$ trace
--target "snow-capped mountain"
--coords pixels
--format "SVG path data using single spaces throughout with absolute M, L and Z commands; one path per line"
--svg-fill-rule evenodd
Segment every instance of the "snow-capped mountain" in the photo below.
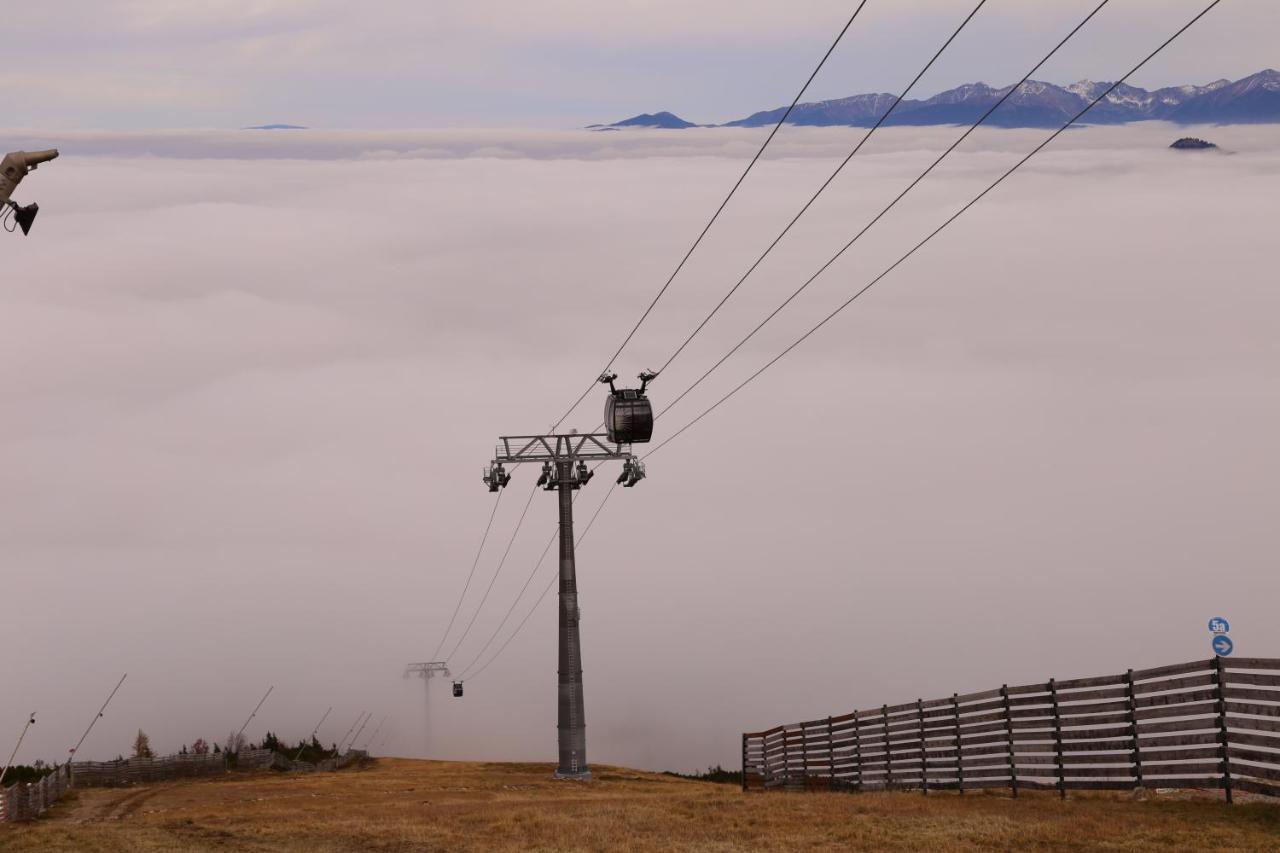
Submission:
M 1190 85 L 1168 87 L 1150 91 L 1125 84 L 1116 87 L 1079 119 L 1082 123 L 1115 124 L 1147 120 L 1164 120 L 1182 123 L 1280 123 L 1280 71 L 1266 70 L 1237 81 L 1220 80 L 1202 86 Z M 988 124 L 1006 127 L 1053 127 L 1066 122 L 1111 88 L 1112 83 L 1083 80 L 1064 87 L 1036 80 L 1025 83 L 986 120 Z M 905 99 L 885 121 L 886 125 L 918 125 L 967 124 L 975 121 L 1012 88 L 997 89 L 980 82 L 957 87 L 923 100 Z M 814 126 L 849 126 L 868 127 L 875 124 L 892 106 L 896 97 L 885 92 L 796 105 L 787 123 Z M 785 111 L 784 107 L 760 112 L 725 124 L 736 128 L 774 125 Z M 619 122 L 608 127 L 655 126 L 648 115 Z M 675 123 L 657 125 L 666 127 L 693 126 L 677 118 Z

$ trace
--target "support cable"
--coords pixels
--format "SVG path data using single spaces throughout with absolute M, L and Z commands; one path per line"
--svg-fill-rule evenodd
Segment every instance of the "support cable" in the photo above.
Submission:
M 447 661 L 453 658 L 468 635 L 490 594 L 498 577 L 502 571 L 533 500 L 538 490 L 536 483 L 530 490 L 529 496 L 492 577 L 473 615 L 450 653 L 445 659 Z
M 497 659 L 511 642 L 516 637 L 543 600 L 555 585 L 559 577 L 557 572 L 551 580 L 515 629 L 494 654 L 471 676 L 470 680 L 474 680 Z M 575 543 L 575 549 L 580 546 L 611 495 L 617 487 L 617 483 L 613 483 Z
M 1086 113 L 1113 92 L 1218 5 L 1222 0 L 1213 0 L 1204 9 L 1184 25 L 1122 77 L 1094 99 L 978 195 L 945 221 L 911 249 L 775 357 L 693 419 L 644 455 L 645 459 L 657 452 L 721 405 L 774 364 L 810 337 L 853 302 L 904 262 L 966 212 L 1080 119 Z M 526 615 L 499 648 L 471 678 L 478 676 L 502 653 L 524 626 L 534 611 L 555 584 L 554 577 Z M 582 535 L 584 537 L 599 514 L 613 491 L 612 487 L 597 508 Z M 1107 3 L 1103 1 L 1067 38 L 1071 37 Z M 821 269 L 826 270 L 831 261 Z M 837 256 L 845 251 L 847 245 Z
M 861 0 L 853 12 L 762 144 L 675 268 L 605 365 L 607 369 L 631 340 L 691 257 L 781 128 L 785 123 L 800 100 L 866 5 L 869 0 Z M 448 627 L 431 658 L 436 659 L 448 636 L 464 598 L 488 534 L 489 526 L 486 531 L 463 593 L 456 606 Z M 580 395 L 550 428 L 547 432 L 554 432 L 576 409 L 596 385 L 594 378 Z M 493 518 L 492 513 L 488 524 L 491 528 Z M 497 508 L 495 500 L 494 514 Z
M 743 275 L 677 349 L 658 372 L 665 370 L 782 240 L 889 117 L 988 1 L 980 0 L 869 130 L 861 138 L 857 144 Z M 684 265 L 737 189 L 796 105 L 822 66 L 843 37 L 865 4 L 865 0 L 857 8 L 838 36 L 739 179 L 680 263 L 606 365 L 606 370 L 626 346 Z M 594 380 L 567 411 L 549 428 L 552 432 L 577 408 L 595 385 Z
M 458 680 L 464 680 L 467 674 L 477 663 L 498 636 L 527 590 L 559 535 L 559 526 L 557 522 L 556 527 L 526 580 L 505 614 L 484 645 L 467 666 L 462 669 L 458 676 Z M 575 505 L 582 492 L 578 491 L 573 495 L 572 500 Z M 603 463 L 599 463 L 591 469 L 593 474 Z
M 936 158 L 932 163 L 846 243 L 839 251 L 806 280 L 732 348 L 658 413 L 659 417 L 671 409 L 722 365 L 805 290 L 885 216 L 907 195 L 928 176 L 1002 105 L 1011 97 L 1073 37 L 1111 1 L 1103 0 L 1013 86 L 995 102 L 959 137 Z M 745 276 L 730 291 L 667 361 L 661 369 L 666 369 L 744 280 Z
M 1086 113 L 1137 72 L 1222 1 L 1214 0 L 1121 78 L 1094 99 L 1013 166 L 898 259 L 787 347 L 697 416 L 645 454 L 645 459 L 657 452 L 721 405 L 752 381 L 814 334 L 838 314 L 869 290 L 970 209 L 1081 118 Z
M 438 660 L 438 655 L 446 640 L 453 626 L 471 582 L 491 529 L 503 494 L 506 489 L 500 489 L 494 501 L 492 509 L 463 590 L 456 604 L 452 615 L 447 627 L 430 659 L 431 660 Z
M 558 528 L 552 534 L 524 584 L 500 622 L 484 645 L 468 665 L 459 673 L 458 680 L 464 680 L 471 669 L 475 666 L 497 637 L 509 619 L 542 565 L 558 535 Z
M 967 26 L 988 0 L 981 0 L 921 70 L 901 92 L 889 108 L 863 136 L 846 157 L 818 188 L 795 215 L 746 271 L 676 349 L 657 372 L 663 373 L 763 262 L 859 152 L 875 133 L 887 120 L 951 44 Z
M 799 102 L 802 97 L 841 41 L 868 1 L 861 0 L 848 20 L 806 81 L 770 132 L 758 150 L 673 271 L 604 366 L 606 372 L 631 340 L 678 275 L 758 161 Z M 550 428 L 548 432 L 553 432 L 565 421 L 596 385 L 594 376 L 592 381 L 570 407 Z

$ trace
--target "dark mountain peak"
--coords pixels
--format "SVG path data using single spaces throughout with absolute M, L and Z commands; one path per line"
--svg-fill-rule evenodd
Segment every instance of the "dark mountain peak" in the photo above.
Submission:
M 1176 140 L 1169 148 L 1181 150 L 1200 150 L 1215 149 L 1219 146 L 1211 142 L 1199 138 L 1191 137 L 1186 137 Z
M 655 113 L 637 115 L 606 126 L 610 128 L 635 127 L 669 129 L 684 129 L 698 126 L 696 124 L 684 120 L 668 111 L 662 111 Z

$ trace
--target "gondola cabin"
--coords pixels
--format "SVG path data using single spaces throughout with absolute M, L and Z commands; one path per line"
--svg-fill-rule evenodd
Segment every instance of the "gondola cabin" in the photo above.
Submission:
M 609 441 L 618 444 L 647 443 L 652 438 L 654 419 L 652 406 L 645 393 L 647 385 L 657 374 L 644 372 L 639 375 L 642 386 L 638 389 L 617 389 L 614 385 L 616 374 L 606 373 L 599 380 L 610 385 L 610 393 L 606 400 L 604 416 L 604 424 Z
M 452 697 L 459 698 L 463 697 L 463 684 L 459 680 L 452 683 Z

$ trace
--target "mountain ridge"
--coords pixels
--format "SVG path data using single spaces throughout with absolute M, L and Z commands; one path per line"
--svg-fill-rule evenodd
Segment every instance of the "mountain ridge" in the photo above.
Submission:
M 1280 71 L 1266 69 L 1236 81 L 1219 80 L 1203 85 L 1170 86 L 1151 91 L 1121 83 L 1081 118 L 1082 124 L 1122 124 L 1135 121 L 1164 120 L 1181 124 L 1280 123 Z M 997 127 L 1059 127 L 1113 84 L 1084 80 L 1063 86 L 1029 79 L 985 121 Z M 905 99 L 883 123 L 887 126 L 922 126 L 972 123 L 1014 87 L 995 88 L 984 82 L 967 83 L 924 99 Z M 896 96 L 886 93 L 864 93 L 841 98 L 796 104 L 786 123 L 801 126 L 838 126 L 871 127 L 892 107 Z M 786 111 L 781 107 L 762 111 L 718 125 L 698 125 L 667 111 L 640 115 L 607 125 L 591 125 L 591 129 L 649 128 L 682 129 L 693 127 L 758 127 L 774 125 Z

